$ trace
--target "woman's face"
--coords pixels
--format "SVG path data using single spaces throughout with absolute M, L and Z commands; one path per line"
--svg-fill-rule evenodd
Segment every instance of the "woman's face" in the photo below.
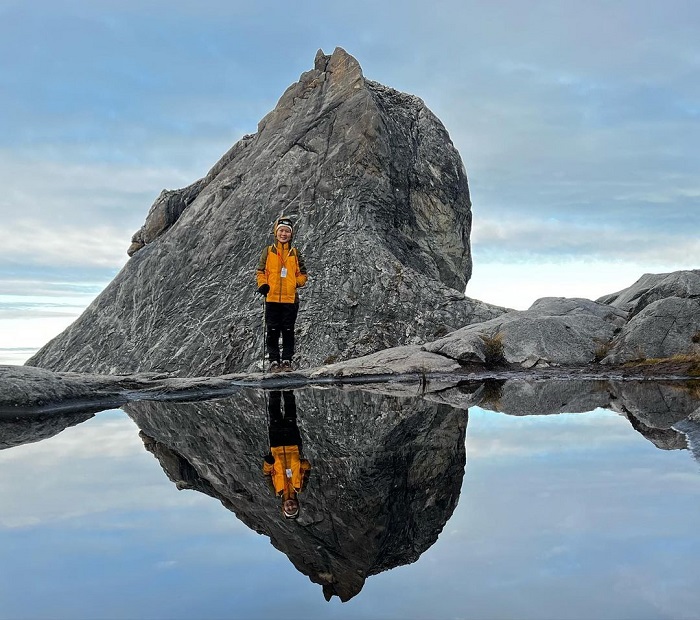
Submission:
M 283 502 L 283 510 L 286 515 L 292 515 L 296 516 L 299 511 L 299 502 L 295 499 L 288 499 Z
M 285 227 L 280 227 L 277 231 L 276 236 L 277 240 L 282 243 L 287 243 L 291 239 L 292 233 L 289 228 Z

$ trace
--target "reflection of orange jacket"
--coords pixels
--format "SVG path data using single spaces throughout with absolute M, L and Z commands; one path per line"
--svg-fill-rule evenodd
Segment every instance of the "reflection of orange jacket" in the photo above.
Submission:
M 298 299 L 296 289 L 305 285 L 307 281 L 307 275 L 304 261 L 296 248 L 291 247 L 289 243 L 279 243 L 269 246 L 263 250 L 256 272 L 257 286 L 267 284 L 271 287 L 266 297 L 266 301 L 280 303 L 295 303 Z
M 308 460 L 301 458 L 298 445 L 280 446 L 271 448 L 271 453 L 274 460 L 273 464 L 263 462 L 263 471 L 265 475 L 270 475 L 276 496 L 281 495 L 286 499 L 301 491 L 311 466 Z

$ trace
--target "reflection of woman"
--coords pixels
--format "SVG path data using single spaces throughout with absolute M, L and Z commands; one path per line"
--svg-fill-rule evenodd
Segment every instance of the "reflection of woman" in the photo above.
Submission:
M 269 429 L 270 451 L 264 458 L 263 473 L 270 478 L 270 482 L 276 496 L 281 497 L 283 514 L 287 518 L 297 518 L 299 514 L 299 504 L 298 495 L 303 489 L 311 468 L 309 461 L 303 458 L 301 436 L 297 425 L 295 397 L 293 391 L 272 391 L 270 395 L 269 408 Z M 282 410 L 282 397 L 284 397 L 284 416 Z

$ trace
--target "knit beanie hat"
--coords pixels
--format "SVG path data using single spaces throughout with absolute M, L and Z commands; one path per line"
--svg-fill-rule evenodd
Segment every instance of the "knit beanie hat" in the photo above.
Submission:
M 293 224 L 292 220 L 284 216 L 277 219 L 274 225 L 273 234 L 277 235 L 276 234 L 280 227 L 285 227 L 289 229 L 290 233 L 294 234 L 293 233 Z

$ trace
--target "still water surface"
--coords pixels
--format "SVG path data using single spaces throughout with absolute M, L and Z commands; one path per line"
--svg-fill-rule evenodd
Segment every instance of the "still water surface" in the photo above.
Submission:
M 311 464 L 311 474 L 300 496 L 301 511 L 298 520 L 285 519 L 261 469 L 269 445 L 270 392 L 242 391 L 230 398 L 190 403 L 135 403 L 122 410 L 105 411 L 58 432 L 39 423 L 1 425 L 4 449 L 0 451 L 0 618 L 700 618 L 700 467 L 692 451 L 698 425 L 695 391 L 675 387 L 559 385 L 471 386 L 447 393 L 412 395 L 389 387 L 364 390 L 304 389 L 293 393 L 303 454 Z

